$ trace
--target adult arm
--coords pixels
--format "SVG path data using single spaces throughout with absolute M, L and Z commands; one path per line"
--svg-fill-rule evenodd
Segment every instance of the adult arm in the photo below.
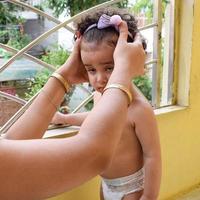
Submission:
M 119 141 L 127 112 L 127 97 L 123 92 L 117 89 L 106 90 L 99 102 L 91 112 L 83 123 L 80 130 L 79 134 L 73 137 L 65 139 L 50 139 L 46 140 L 42 139 L 28 140 L 10 140 L 13 139 L 25 139 L 38 137 L 42 136 L 55 112 L 55 108 L 51 105 L 48 105 L 48 109 L 44 109 L 49 102 L 47 98 L 41 93 L 25 113 L 8 132 L 5 138 L 10 138 L 0 140 L 0 199 L 44 199 L 57 194 L 68 190 L 83 183 L 96 175 L 101 173 L 110 163 L 113 153 Z M 127 25 L 123 22 L 120 27 L 120 37 L 116 48 L 115 57 L 115 68 L 108 83 L 118 83 L 122 84 L 128 88 L 130 87 L 131 77 L 143 73 L 144 59 L 144 53 L 141 44 L 133 43 L 130 45 L 126 43 L 127 35 Z M 64 90 L 56 79 L 50 78 L 44 89 L 51 96 L 54 104 L 59 105 L 64 94 Z M 65 64 L 65 68 L 62 68 L 58 71 L 71 83 L 77 83 L 80 78 L 76 78 L 78 74 L 74 72 L 73 58 Z M 133 64 L 134 62 L 134 69 L 130 69 Z M 134 61 L 129 59 L 135 57 Z M 123 71 L 121 68 L 123 63 Z

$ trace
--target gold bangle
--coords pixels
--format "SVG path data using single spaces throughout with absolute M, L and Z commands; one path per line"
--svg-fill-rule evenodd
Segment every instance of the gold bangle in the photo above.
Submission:
M 104 93 L 107 89 L 111 88 L 115 88 L 119 89 L 124 92 L 127 96 L 129 101 L 129 105 L 130 105 L 133 99 L 131 92 L 124 86 L 120 84 L 116 83 L 117 84 L 111 84 L 105 87 L 103 91 Z
M 56 72 L 55 72 L 49 77 L 53 77 L 57 79 L 57 81 L 58 79 L 61 84 L 62 84 L 64 88 L 66 93 L 69 92 L 70 88 L 70 84 L 63 78 L 63 76 Z

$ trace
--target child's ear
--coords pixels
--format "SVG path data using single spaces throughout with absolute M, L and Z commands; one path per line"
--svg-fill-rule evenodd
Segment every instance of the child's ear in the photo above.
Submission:
M 76 31 L 74 35 L 74 39 L 76 42 L 76 39 L 81 37 L 81 35 L 80 31 Z

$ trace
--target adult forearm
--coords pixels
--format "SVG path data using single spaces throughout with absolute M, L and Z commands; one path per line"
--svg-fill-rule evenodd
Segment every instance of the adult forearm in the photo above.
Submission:
M 34 101 L 32 104 L 25 112 L 6 133 L 5 138 L 10 139 L 27 139 L 40 138 L 42 137 L 50 122 L 53 116 L 56 111 L 56 106 L 57 108 L 60 104 L 63 98 L 64 92 L 64 90 L 62 86 L 59 82 L 59 81 L 54 78 L 50 78 L 47 83 L 44 87 L 43 90 Z
M 99 162 L 97 158 L 97 162 L 94 167 L 93 165 L 95 161 L 92 157 L 96 153 L 93 148 L 87 147 L 88 151 L 85 151 L 85 146 L 83 146 L 83 140 L 78 140 L 72 137 L 73 138 L 63 139 L 39 140 L 10 140 L 2 139 L 0 142 L 0 158 L 1 162 L 0 169 L 0 175 L 1 179 L 0 188 L 0 199 L 13 199 L 18 200 L 27 199 L 31 200 L 44 199 L 68 190 L 83 183 L 98 174 L 101 168 L 97 166 Z
M 0 184 L 0 197 L 3 199 L 44 199 L 62 192 L 69 190 L 74 187 L 79 185 L 100 173 L 107 167 L 110 161 L 116 145 L 119 141 L 123 124 L 126 118 L 127 106 L 127 100 L 120 90 L 112 90 L 111 88 L 110 92 L 106 92 L 96 107 L 84 122 L 79 134 L 73 137 L 65 139 L 37 140 L 0 140 L 0 160 L 4 162 L 0 166 L 0 175 L 2 184 Z M 9 183 L 12 183 L 12 187 L 10 187 Z
M 91 145 L 95 145 L 96 149 L 99 149 L 99 152 L 108 159 L 106 164 L 109 164 L 114 151 L 118 143 L 121 136 L 123 125 L 125 121 L 127 113 L 128 103 L 128 99 L 126 94 L 119 89 L 111 88 L 104 93 L 98 103 L 93 109 L 83 123 L 80 130 L 80 134 L 83 133 L 82 135 L 88 138 L 88 143 L 91 143 Z M 129 88 L 131 84 L 130 77 L 125 75 L 121 76 L 120 81 L 119 78 L 112 74 L 108 84 L 117 83 L 124 85 Z

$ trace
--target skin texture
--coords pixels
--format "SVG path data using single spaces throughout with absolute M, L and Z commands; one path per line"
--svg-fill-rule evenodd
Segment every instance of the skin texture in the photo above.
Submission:
M 40 139 L 45 132 L 56 110 L 47 97 L 43 93 L 39 94 L 33 103 L 17 122 L 9 129 L 3 139 L 0 140 L 0 199 L 8 200 L 13 199 L 18 200 L 32 200 L 44 199 L 69 190 L 85 182 L 98 174 L 102 173 L 109 165 L 121 136 L 121 133 L 127 112 L 127 100 L 123 93 L 119 90 L 109 89 L 104 94 L 96 107 L 87 117 L 82 124 L 79 134 L 73 137 L 65 139 L 50 139 L 48 140 Z M 117 47 L 115 50 L 115 69 L 110 77 L 108 84 L 115 83 L 120 83 L 129 88 L 131 78 L 144 73 L 144 60 L 145 54 L 142 48 L 140 38 L 130 46 L 127 42 L 127 26 L 125 22 L 122 22 L 119 27 L 120 31 L 120 36 Z M 88 81 L 88 77 L 80 57 L 80 39 L 78 39 L 75 44 L 74 50 L 70 57 L 62 67 L 57 70 L 70 84 L 76 84 Z M 56 106 L 61 103 L 64 93 L 63 87 L 58 80 L 54 78 L 50 78 L 44 87 L 45 92 L 52 97 L 52 101 Z M 129 62 L 131 57 L 136 57 L 133 70 L 132 66 L 133 62 Z M 119 68 L 123 62 L 125 65 L 123 70 Z M 120 57 L 120 52 L 123 52 L 123 57 Z M 118 77 L 123 71 L 123 76 Z
M 160 183 L 161 169 L 160 146 L 157 126 L 154 114 L 150 104 L 148 102 L 135 86 L 132 86 L 131 91 L 134 96 L 134 100 L 128 108 L 127 118 L 124 126 L 122 136 L 114 154 L 111 164 L 100 176 L 111 179 L 114 178 L 126 176 L 134 173 L 144 166 L 145 168 L 145 186 L 142 199 L 157 199 Z M 90 84 L 97 92 L 95 100 L 95 105 L 101 97 L 101 94 L 107 83 L 112 73 L 114 66 L 113 54 L 115 49 L 114 45 L 107 44 L 106 41 L 99 44 L 94 43 L 89 43 L 83 40 L 81 47 L 81 56 L 87 72 Z M 139 199 L 142 193 L 138 191 L 137 193 L 131 194 L 124 197 L 124 200 L 133 199 L 131 200 Z
M 136 172 L 144 166 L 145 172 L 145 182 L 144 191 L 136 192 L 125 196 L 122 200 L 153 200 L 157 199 L 160 185 L 161 169 L 161 163 L 160 146 L 158 130 L 156 120 L 151 105 L 136 87 L 133 85 L 129 87 L 134 99 L 130 105 L 127 113 L 123 128 L 122 135 L 114 153 L 110 164 L 101 174 L 102 177 L 111 179 L 130 175 Z M 87 72 L 90 84 L 95 89 L 94 102 L 94 108 L 98 105 L 100 100 L 102 97 L 103 90 L 107 84 L 115 68 L 113 56 L 115 50 L 115 46 L 107 43 L 106 40 L 100 43 L 92 42 L 88 42 L 83 39 L 81 45 L 81 57 L 84 65 Z M 75 125 L 79 125 L 85 120 L 89 113 L 81 113 L 65 115 L 57 113 L 53 120 Z M 102 188 L 100 191 L 100 198 L 103 200 Z M 117 40 L 117 37 L 112 39 Z M 123 69 L 122 65 L 120 69 Z

